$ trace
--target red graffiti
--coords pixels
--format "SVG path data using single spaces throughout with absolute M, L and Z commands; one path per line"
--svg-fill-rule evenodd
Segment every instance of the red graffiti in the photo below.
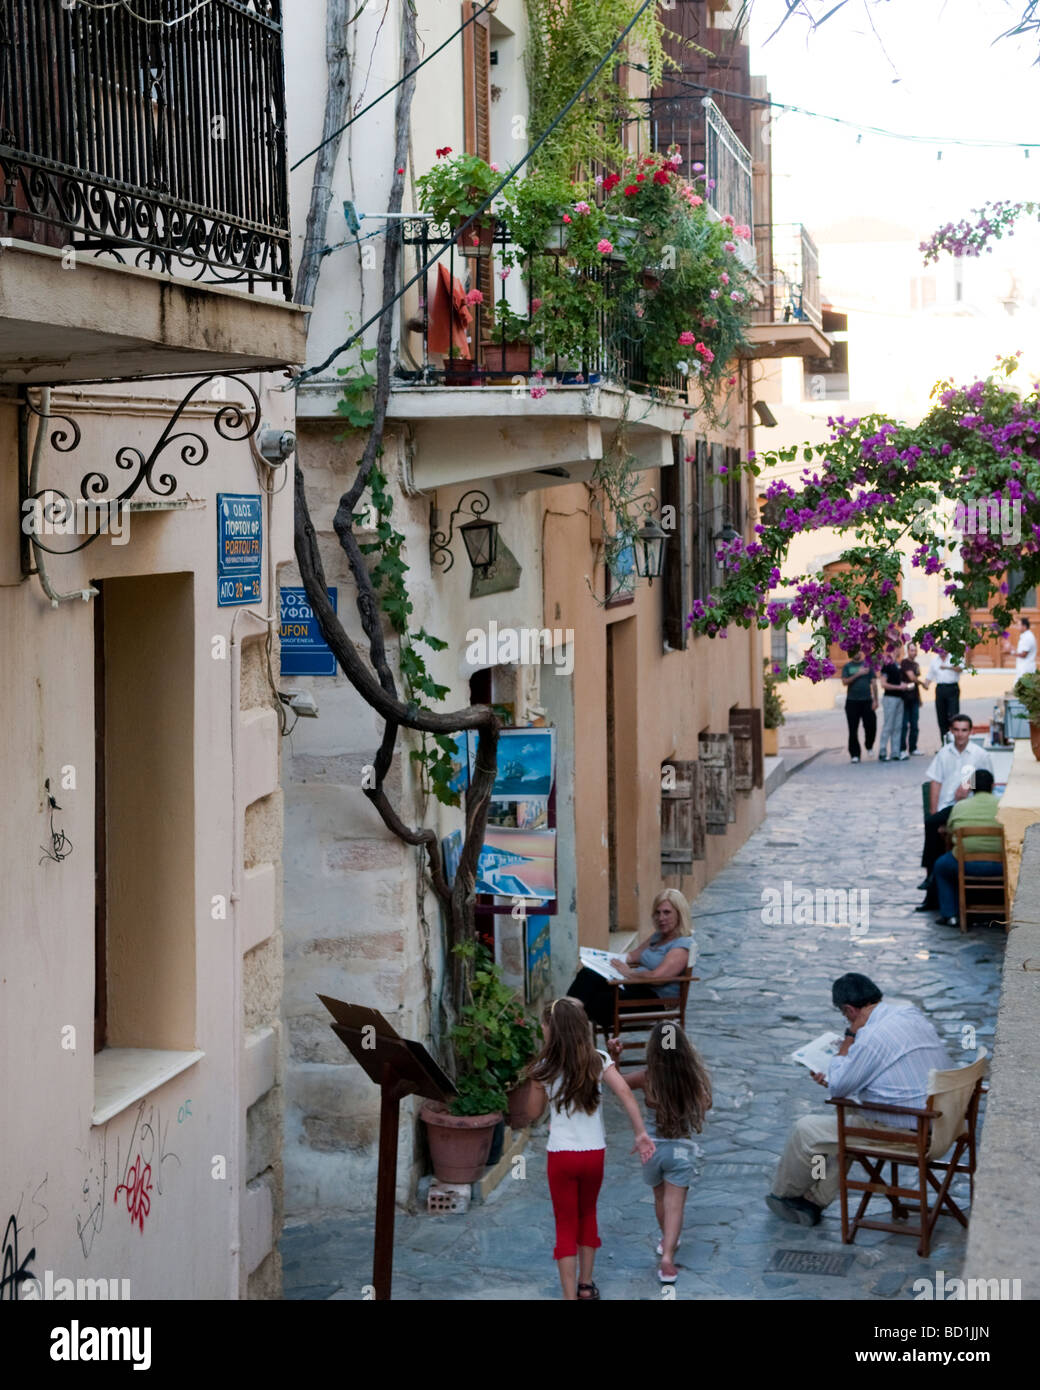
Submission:
M 126 1191 L 126 1204 L 133 1225 L 136 1221 L 142 1234 L 145 1220 L 150 1211 L 151 1175 L 151 1164 L 142 1164 L 142 1158 L 139 1154 L 134 1164 L 128 1171 L 127 1176 L 128 1180 L 116 1187 L 113 1200 L 117 1202 L 120 1192 Z

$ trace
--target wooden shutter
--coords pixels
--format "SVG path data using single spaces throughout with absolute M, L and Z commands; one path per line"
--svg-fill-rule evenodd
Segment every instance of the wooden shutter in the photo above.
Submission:
M 712 539 L 712 492 L 708 469 L 708 448 L 706 439 L 700 437 L 695 443 L 691 477 L 691 537 L 693 598 L 702 599 L 710 592 L 713 546 Z
M 662 764 L 662 781 L 669 767 L 674 773 L 675 787 L 662 787 L 661 812 L 661 876 L 689 872 L 694 862 L 705 858 L 705 787 L 700 765 L 695 761 L 672 761 Z
M 660 471 L 661 523 L 668 519 L 664 509 L 670 506 L 674 520 L 673 528 L 665 527 L 668 535 L 664 555 L 663 586 L 663 627 L 665 640 L 673 650 L 685 650 L 688 644 L 686 621 L 690 609 L 689 592 L 690 559 L 687 535 L 687 467 L 685 463 L 685 446 L 682 436 L 673 436 L 673 465 Z
M 490 60 L 491 42 L 489 13 L 485 12 L 463 30 L 464 137 L 465 151 L 491 162 L 490 114 Z M 495 300 L 492 257 L 482 256 L 472 262 L 476 286 L 484 295 L 484 303 L 490 312 Z M 477 6 L 470 0 L 464 0 L 462 7 L 462 22 L 469 20 Z
M 743 537 L 744 527 L 744 513 L 743 502 L 744 476 L 740 469 L 741 456 L 739 448 L 730 446 L 725 448 L 725 464 L 727 468 L 726 485 L 726 509 L 728 513 L 728 519 L 739 534 Z
M 726 834 L 727 825 L 736 820 L 734 776 L 734 740 L 731 734 L 702 733 L 699 738 L 700 762 L 705 784 L 705 817 L 707 834 Z
M 734 741 L 735 767 L 735 789 L 749 794 L 753 787 L 762 787 L 764 779 L 762 736 L 762 712 L 757 709 L 742 709 L 734 707 L 730 711 L 729 722 Z

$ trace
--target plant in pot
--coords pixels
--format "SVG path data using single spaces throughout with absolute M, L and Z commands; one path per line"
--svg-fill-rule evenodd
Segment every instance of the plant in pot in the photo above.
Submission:
M 486 1166 L 495 1131 L 509 1105 L 508 1092 L 535 1051 L 536 1025 L 524 1015 L 521 1002 L 505 982 L 486 949 L 470 942 L 455 948 L 470 964 L 466 1001 L 451 1035 L 456 1062 L 458 1093 L 449 1107 L 428 1101 L 419 1112 L 426 1125 L 435 1174 L 439 1181 L 464 1184 L 479 1180 Z
M 611 259 L 615 248 L 608 234 L 608 225 L 600 208 L 579 199 L 565 215 L 568 233 L 566 251 L 532 272 L 532 335 L 546 359 L 582 378 L 603 356 L 604 321 L 614 293 Z
M 514 311 L 506 298 L 503 280 L 503 293 L 495 306 L 494 321 L 490 328 L 489 336 L 481 340 L 483 362 L 487 370 L 506 374 L 525 373 L 530 372 L 532 350 L 529 335 L 531 325 L 528 318 Z
M 770 670 L 768 661 L 764 680 L 763 709 L 763 752 L 768 756 L 776 756 L 778 749 L 778 736 L 777 731 L 785 722 L 784 705 L 778 688 L 781 682 L 778 674 Z
M 1013 689 L 1014 696 L 1024 706 L 1029 723 L 1031 747 L 1035 758 L 1040 759 L 1040 673 L 1033 672 L 1019 677 Z
M 501 173 L 477 155 L 467 153 L 448 158 L 452 153 L 449 146 L 437 152 L 437 162 L 428 172 L 417 179 L 421 210 L 431 216 L 435 223 L 457 230 L 482 206 L 501 181 Z M 459 239 L 459 248 L 465 255 L 487 255 L 494 240 L 497 223 L 496 218 L 488 213 L 478 222 L 473 224 Z
M 513 180 L 504 192 L 505 216 L 510 244 L 509 259 L 514 266 L 524 266 L 531 258 L 547 252 L 554 254 L 565 249 L 567 226 L 563 221 L 564 213 L 573 216 L 574 191 L 569 181 L 556 171 L 541 168 L 530 171 L 522 180 Z

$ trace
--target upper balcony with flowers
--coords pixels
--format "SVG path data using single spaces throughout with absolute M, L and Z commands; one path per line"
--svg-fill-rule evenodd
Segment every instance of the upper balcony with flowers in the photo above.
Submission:
M 710 208 L 708 180 L 700 163 L 685 177 L 678 151 L 627 158 L 617 170 L 579 183 L 536 168 L 507 182 L 490 208 L 480 211 L 503 180 L 501 171 L 472 155 L 455 156 L 443 148 L 434 167 L 418 180 L 423 216 L 407 224 L 406 237 L 420 269 L 427 268 L 426 287 L 405 327 L 418 335 L 411 372 L 402 362 L 399 385 L 527 383 L 532 400 L 542 400 L 552 386 L 612 384 L 649 392 L 673 403 L 710 405 L 746 340 L 754 284 L 748 268 L 751 229 L 728 214 L 721 218 Z

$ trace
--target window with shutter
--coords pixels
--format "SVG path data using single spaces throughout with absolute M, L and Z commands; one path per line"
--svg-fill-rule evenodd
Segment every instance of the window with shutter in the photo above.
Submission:
M 490 115 L 490 60 L 491 44 L 489 16 L 485 11 L 463 30 L 464 136 L 466 151 L 491 162 Z M 491 306 L 494 302 L 493 268 L 490 257 L 480 257 L 473 261 L 476 286 L 483 295 L 485 304 Z M 478 7 L 469 0 L 464 0 L 462 7 L 462 22 L 468 21 Z
M 660 471 L 661 525 L 673 517 L 674 525 L 665 528 L 669 537 L 664 552 L 663 591 L 663 627 L 665 640 L 673 650 L 685 650 L 688 644 L 686 621 L 690 608 L 690 555 L 688 532 L 687 467 L 685 463 L 685 445 L 682 436 L 673 436 L 673 466 Z
M 749 794 L 753 787 L 762 787 L 764 777 L 762 739 L 762 715 L 759 709 L 742 709 L 735 707 L 730 710 L 729 719 L 730 732 L 734 740 L 735 770 L 735 789 Z
M 696 440 L 691 468 L 691 492 L 690 517 L 693 598 L 703 599 L 710 593 L 712 585 L 713 548 L 713 492 L 708 469 L 708 446 L 705 438 Z
M 726 482 L 726 506 L 727 518 L 739 534 L 743 536 L 745 519 L 743 502 L 744 476 L 740 470 L 740 448 L 727 446 L 725 450 L 725 464 L 727 469 Z
M 708 834 L 726 834 L 727 825 L 736 821 L 735 799 L 734 740 L 731 734 L 715 734 L 705 732 L 699 736 L 699 759 L 704 780 L 706 830 Z
M 695 862 L 706 858 L 704 782 L 699 764 L 695 761 L 673 761 L 662 764 L 661 832 L 661 876 L 687 873 Z

